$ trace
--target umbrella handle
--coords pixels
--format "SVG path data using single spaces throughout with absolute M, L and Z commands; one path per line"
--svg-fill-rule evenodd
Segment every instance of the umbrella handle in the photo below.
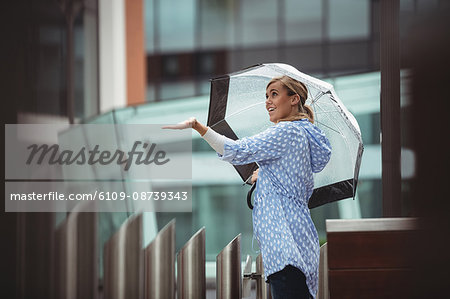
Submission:
M 252 186 L 250 190 L 248 191 L 247 196 L 247 204 L 250 209 L 253 210 L 253 206 L 251 202 L 251 197 L 254 190 L 256 186 L 256 181 Z

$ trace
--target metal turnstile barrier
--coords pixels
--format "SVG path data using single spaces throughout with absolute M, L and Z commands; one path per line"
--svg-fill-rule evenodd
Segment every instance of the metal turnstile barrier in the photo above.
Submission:
M 256 259 L 256 272 L 251 273 L 251 267 L 249 267 L 249 263 L 251 266 L 251 257 L 247 255 L 247 261 L 243 276 L 243 285 L 245 285 L 245 291 L 243 292 L 245 297 L 249 297 L 250 295 L 251 281 L 254 280 L 256 281 L 256 299 L 271 299 L 270 288 L 268 283 L 266 283 L 263 274 L 264 274 L 262 258 L 261 254 L 259 254 Z
M 180 250 L 177 257 L 177 299 L 206 299 L 205 261 L 205 228 L 203 227 L 196 233 L 189 240 Z
M 259 254 L 256 259 L 256 272 L 259 276 L 256 280 L 256 298 L 259 299 L 269 299 L 273 298 L 271 296 L 269 284 L 265 282 L 265 280 L 263 274 L 264 273 L 263 266 L 262 256 L 263 255 Z
M 216 299 L 234 299 L 243 297 L 242 296 L 241 262 L 240 242 L 241 238 L 241 234 L 239 234 L 220 252 L 216 259 Z
M 175 299 L 175 219 L 173 219 L 160 231 L 156 237 L 145 249 L 145 299 L 158 299 L 160 298 Z
M 120 299 L 141 299 L 143 294 L 142 276 L 143 278 L 142 235 L 142 214 L 138 214 L 128 218 L 122 225 L 118 231 L 106 242 L 104 246 L 103 265 L 104 269 L 103 286 L 103 298 Z

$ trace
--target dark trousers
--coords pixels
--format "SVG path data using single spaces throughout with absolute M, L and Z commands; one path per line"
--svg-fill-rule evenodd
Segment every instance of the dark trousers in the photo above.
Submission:
M 272 298 L 273 299 L 307 299 L 312 298 L 309 292 L 308 288 L 306 284 L 306 278 L 304 274 L 297 268 L 288 264 L 284 269 L 278 272 L 272 274 L 268 277 Z

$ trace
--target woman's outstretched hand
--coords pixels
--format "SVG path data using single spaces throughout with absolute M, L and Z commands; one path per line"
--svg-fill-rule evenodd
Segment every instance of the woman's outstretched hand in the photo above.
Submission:
M 195 117 L 190 117 L 190 118 L 184 121 L 174 125 L 163 126 L 162 129 L 177 129 L 181 130 L 184 129 L 193 128 L 195 125 L 197 121 Z
M 207 127 L 202 124 L 194 117 L 190 117 L 190 118 L 184 121 L 174 125 L 171 125 L 163 126 L 162 129 L 177 129 L 179 130 L 191 128 L 197 131 L 202 136 L 205 134 L 208 129 Z

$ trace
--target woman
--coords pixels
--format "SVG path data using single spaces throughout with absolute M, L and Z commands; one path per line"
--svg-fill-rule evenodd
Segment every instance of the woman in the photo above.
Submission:
M 312 109 L 305 104 L 308 92 L 304 84 L 287 76 L 271 79 L 266 88 L 266 107 L 271 122 L 275 124 L 263 132 L 253 136 L 234 141 L 205 126 L 193 118 L 174 126 L 169 126 L 164 128 L 180 129 L 192 127 L 215 149 L 221 159 L 236 165 L 257 162 L 260 167 L 251 179 L 257 183 L 253 213 L 253 230 L 261 250 L 265 275 L 270 285 L 273 299 L 284 298 L 308 298 L 316 296 L 318 285 L 318 268 L 320 251 L 318 236 L 308 208 L 308 202 L 313 190 L 313 173 L 321 171 L 330 160 L 331 150 L 329 142 L 321 130 L 314 125 L 314 117 Z

